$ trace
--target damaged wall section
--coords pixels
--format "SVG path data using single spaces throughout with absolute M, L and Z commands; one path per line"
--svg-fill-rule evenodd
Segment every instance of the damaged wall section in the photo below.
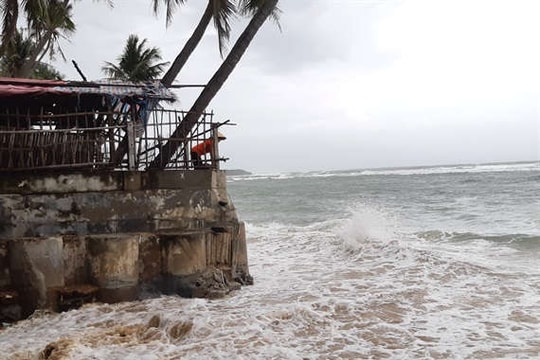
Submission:
M 252 281 L 248 268 L 244 224 L 238 221 L 235 209 L 226 191 L 225 172 L 215 170 L 155 171 L 127 172 L 121 171 L 35 174 L 21 173 L 0 175 L 0 318 L 9 321 L 28 316 L 37 308 L 45 307 L 60 311 L 96 300 L 110 302 L 131 300 L 159 293 L 174 293 L 189 297 L 217 297 Z

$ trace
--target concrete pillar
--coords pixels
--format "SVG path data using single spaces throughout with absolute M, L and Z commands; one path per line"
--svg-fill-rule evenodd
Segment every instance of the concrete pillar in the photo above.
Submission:
M 9 268 L 8 250 L 7 241 L 0 240 L 0 288 L 9 287 L 11 284 Z
M 218 268 L 227 270 L 231 268 L 231 244 L 232 234 L 228 228 L 223 232 L 211 232 L 207 233 L 206 240 L 206 248 L 207 254 L 206 261 L 207 265 Z
M 37 308 L 43 308 L 47 306 L 47 289 L 45 283 L 45 277 L 42 271 L 38 269 L 33 260 L 29 255 L 27 243 L 35 240 L 26 241 L 22 239 L 10 241 L 8 244 L 8 253 L 11 283 L 13 288 L 17 291 L 19 295 L 22 317 L 26 317 L 33 313 Z
M 163 271 L 165 275 L 182 276 L 191 275 L 206 269 L 206 259 L 205 236 L 204 232 L 195 232 L 190 234 L 161 236 L 162 250 Z
M 86 240 L 84 236 L 74 235 L 63 235 L 63 251 L 64 273 L 64 278 L 65 286 L 81 285 L 88 282 L 87 261 L 87 255 Z
M 139 278 L 139 239 L 140 235 L 136 234 L 112 234 L 108 235 L 92 236 L 87 237 L 88 258 L 90 266 L 90 276 L 95 285 L 99 286 L 98 296 L 99 300 L 111 303 L 123 301 L 131 301 L 137 299 L 139 294 L 138 280 Z
M 233 237 L 232 242 L 232 275 L 234 280 L 244 285 L 253 284 L 253 279 L 249 273 L 248 261 L 247 246 L 245 231 L 245 226 L 244 222 L 240 222 L 238 228 L 238 233 Z
M 156 280 L 160 277 L 162 270 L 162 261 L 161 254 L 160 239 L 153 234 L 142 234 L 139 243 L 139 279 L 141 283 L 150 283 Z
M 49 237 L 51 238 L 39 239 L 33 239 L 24 241 L 24 245 L 30 259 L 35 267 L 43 274 L 46 288 L 59 287 L 64 286 L 64 275 L 63 252 L 63 242 L 62 237 Z
M 37 288 L 45 292 L 45 302 L 42 306 L 47 308 L 56 309 L 56 289 L 63 287 L 65 283 L 64 278 L 63 245 L 63 241 L 62 237 L 51 237 L 43 239 L 28 239 L 24 240 L 24 248 L 38 278 L 43 280 L 43 284 Z

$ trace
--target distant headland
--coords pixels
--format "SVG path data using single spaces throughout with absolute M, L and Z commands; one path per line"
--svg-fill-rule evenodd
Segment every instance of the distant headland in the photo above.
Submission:
M 235 176 L 248 175 L 252 175 L 252 173 L 248 171 L 240 169 L 233 169 L 229 170 L 225 170 L 225 174 L 228 176 Z

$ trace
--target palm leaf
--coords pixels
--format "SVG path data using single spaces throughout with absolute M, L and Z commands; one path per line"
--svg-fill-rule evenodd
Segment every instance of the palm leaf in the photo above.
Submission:
M 185 0 L 152 0 L 152 5 L 154 14 L 156 14 L 156 16 L 159 11 L 161 2 L 162 4 L 163 2 L 166 10 L 166 25 L 168 26 L 172 20 L 172 16 L 177 6 L 185 4 Z
M 257 11 L 267 0 L 238 0 L 238 10 L 241 15 L 248 16 L 253 16 Z M 280 20 L 280 16 L 282 12 L 278 7 L 275 7 L 271 13 L 269 17 L 274 21 L 281 31 L 281 26 L 279 20 Z
M 109 62 L 105 62 L 105 66 L 102 67 L 102 71 L 110 78 L 136 82 L 141 81 L 146 81 L 156 79 L 163 71 L 168 62 L 158 62 L 161 58 L 159 49 L 155 47 L 150 48 L 146 47 L 147 39 L 140 40 L 136 35 L 132 34 L 128 38 L 122 53 L 117 59 L 118 63 L 114 64 Z
M 223 54 L 226 49 L 226 44 L 230 37 L 231 28 L 230 24 L 231 18 L 235 16 L 236 10 L 236 6 L 232 1 L 228 0 L 210 0 L 213 8 L 213 18 L 214 26 L 216 29 L 218 37 L 218 42 L 220 53 L 223 57 Z

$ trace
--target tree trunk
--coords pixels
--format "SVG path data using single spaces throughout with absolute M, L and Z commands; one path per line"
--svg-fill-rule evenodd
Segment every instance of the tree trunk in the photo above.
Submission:
M 0 54 L 4 55 L 3 54 L 6 49 L 12 41 L 15 33 L 17 29 L 17 23 L 19 12 L 19 4 L 17 0 L 9 0 L 7 1 L 2 1 L 2 21 L 3 19 L 2 36 L 0 46 Z
M 49 43 L 52 39 L 52 32 L 50 31 L 44 35 L 36 45 L 29 57 L 24 63 L 21 68 L 19 72 L 18 76 L 22 78 L 28 78 L 32 73 L 38 61 L 37 60 L 40 54 L 47 48 Z
M 186 138 L 190 131 L 196 124 L 204 111 L 214 97 L 221 88 L 240 60 L 258 31 L 268 17 L 276 7 L 278 0 L 266 0 L 253 17 L 246 28 L 237 40 L 227 57 L 203 90 L 186 116 L 170 137 L 168 142 L 163 146 L 160 152 L 150 165 L 151 168 L 164 168 L 169 162 L 174 154 L 182 143 L 182 139 Z
M 166 87 L 170 87 L 197 46 L 201 40 L 212 18 L 212 10 L 211 1 L 208 1 L 208 5 L 203 15 L 191 36 L 185 44 L 181 51 L 175 59 L 173 63 L 160 82 Z

